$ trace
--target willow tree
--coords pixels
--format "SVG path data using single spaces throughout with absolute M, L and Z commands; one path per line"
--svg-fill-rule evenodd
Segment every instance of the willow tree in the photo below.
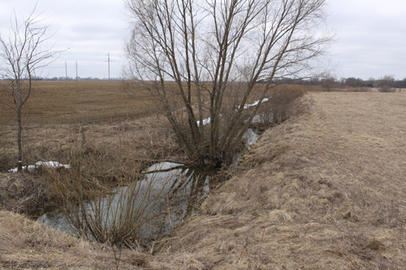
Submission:
M 15 17 L 12 24 L 9 29 L 9 33 L 0 36 L 0 57 L 3 61 L 0 63 L 2 68 L 0 74 L 2 78 L 8 82 L 8 91 L 12 98 L 13 102 L 12 108 L 16 111 L 17 127 L 17 143 L 18 149 L 17 166 L 19 173 L 22 169 L 23 157 L 22 134 L 23 125 L 22 120 L 22 113 L 23 107 L 30 98 L 32 91 L 32 79 L 36 71 L 47 63 L 47 62 L 54 54 L 50 49 L 44 49 L 43 45 L 47 40 L 47 27 L 39 25 L 33 13 L 21 24 L 19 23 L 17 17 Z
M 128 5 L 134 21 L 132 37 L 128 45 L 128 52 L 133 78 L 143 83 L 160 101 L 178 141 L 192 161 L 200 165 L 217 166 L 230 161 L 234 149 L 239 143 L 250 122 L 257 112 L 272 85 L 271 81 L 278 77 L 291 76 L 306 69 L 309 60 L 319 55 L 326 39 L 313 33 L 319 26 L 325 0 L 129 0 Z M 245 109 L 247 103 L 254 94 L 260 100 L 248 113 Z M 179 102 L 184 116 L 179 118 Z

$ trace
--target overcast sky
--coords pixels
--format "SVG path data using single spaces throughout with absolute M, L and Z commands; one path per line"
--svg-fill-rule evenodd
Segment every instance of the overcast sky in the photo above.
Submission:
M 344 77 L 379 78 L 385 75 L 391 75 L 398 79 L 406 78 L 406 0 L 327 0 L 326 15 L 326 28 L 328 33 L 334 34 L 334 38 L 320 62 L 321 70 L 328 72 L 338 78 Z M 123 0 L 39 0 L 37 10 L 44 24 L 49 25 L 49 32 L 53 34 L 52 41 L 53 48 L 64 51 L 56 60 L 38 75 L 49 77 L 58 76 L 65 76 L 65 60 L 67 64 L 69 77 L 75 77 L 75 62 L 78 62 L 79 76 L 84 77 L 93 77 L 106 78 L 108 73 L 107 62 L 107 53 L 111 54 L 111 77 L 120 77 L 126 60 L 124 51 L 125 43 L 130 35 L 129 17 Z M 30 12 L 37 1 L 33 0 L 0 0 L 0 33 L 7 31 L 13 12 L 19 17 L 23 18 Z

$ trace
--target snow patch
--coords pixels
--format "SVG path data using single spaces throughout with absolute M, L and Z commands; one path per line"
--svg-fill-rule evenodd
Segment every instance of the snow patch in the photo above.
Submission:
M 44 161 L 39 161 L 34 164 L 36 165 L 32 165 L 24 166 L 22 168 L 23 170 L 27 170 L 31 172 L 41 167 L 50 168 L 64 168 L 69 169 L 71 166 L 68 164 L 63 164 L 56 161 L 50 161 L 42 162 Z M 16 173 L 18 172 L 18 168 L 14 168 L 9 170 L 10 173 Z
M 252 129 L 248 129 L 243 135 L 243 139 L 245 139 L 247 148 L 252 145 L 256 143 L 258 139 L 258 134 Z
M 256 102 L 250 104 L 246 104 L 244 105 L 244 109 L 246 109 L 256 106 L 260 103 L 260 100 L 259 100 L 255 101 Z M 211 118 L 209 117 L 207 118 L 206 118 L 202 120 L 203 124 L 203 126 L 210 124 L 211 120 Z M 271 99 L 269 98 L 266 98 L 262 99 L 261 105 L 263 103 L 265 103 L 267 102 Z M 201 120 L 197 121 L 197 126 L 200 126 L 201 122 L 200 124 Z
M 257 106 L 260 102 L 260 100 L 259 100 L 255 101 L 256 102 L 250 104 L 246 104 L 244 105 L 244 109 L 247 109 L 251 107 Z M 269 102 L 267 101 L 271 100 L 269 98 L 266 98 L 262 99 L 261 105 L 263 103 Z
M 203 121 L 203 126 L 208 125 L 206 124 L 210 124 L 211 120 L 211 118 L 210 117 L 203 119 L 202 123 Z M 200 126 L 200 121 L 201 120 L 197 121 L 197 126 Z

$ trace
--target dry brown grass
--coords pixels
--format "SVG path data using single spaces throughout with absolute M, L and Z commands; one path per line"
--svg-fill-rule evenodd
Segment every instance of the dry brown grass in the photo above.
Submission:
M 146 90 L 136 85 L 131 93 L 125 91 L 125 83 L 116 81 L 112 82 L 105 81 L 101 82 L 84 81 L 76 82 L 45 82 L 34 82 L 33 95 L 24 109 L 23 137 L 24 153 L 26 163 L 34 162 L 40 158 L 51 159 L 63 158 L 63 154 L 80 140 L 79 129 L 80 124 L 84 125 L 87 142 L 102 148 L 108 148 L 126 152 L 130 150 L 141 154 L 137 158 L 142 158 L 144 153 L 152 150 L 145 146 L 163 141 L 160 137 L 168 137 L 168 132 L 167 124 L 164 118 L 154 113 L 159 113 L 159 107 Z M 15 114 L 12 109 L 6 106 L 8 95 L 0 91 L 0 133 L 0 171 L 5 171 L 15 164 L 16 156 L 16 135 Z M 153 150 L 154 156 L 158 150 L 155 146 Z
M 31 164 L 39 160 L 55 160 L 67 162 L 67 152 L 80 141 L 81 137 L 79 133 L 80 125 L 84 126 L 86 139 L 92 148 L 106 152 L 111 156 L 122 157 L 125 163 L 131 160 L 149 160 L 166 158 L 182 150 L 175 146 L 175 141 L 167 121 L 161 114 L 161 109 L 157 101 L 141 83 L 125 81 L 35 81 L 32 96 L 23 110 L 23 141 L 24 163 Z M 16 165 L 16 133 L 15 112 L 7 105 L 11 104 L 5 88 L 6 82 L 0 81 L 0 105 L 0 172 L 5 172 Z M 252 96 L 249 102 L 256 101 L 264 85 L 258 85 L 259 91 Z M 174 85 L 170 95 L 175 101 L 178 97 Z
M 27 175 L 29 174 L 16 174 L 0 173 L 0 210 L 4 210 L 6 209 L 18 213 L 24 214 L 34 218 L 46 212 L 54 210 L 61 202 L 61 197 L 54 193 L 46 180 L 45 182 L 43 176 L 35 174 Z
M 80 270 L 101 269 L 109 270 L 116 269 L 117 264 L 112 249 L 102 245 L 86 242 L 55 230 L 47 228 L 41 224 L 30 220 L 20 215 L 5 211 L 0 211 L 0 226 L 1 230 L 0 239 L 0 269 L 76 269 Z M 120 260 L 119 269 L 137 269 L 141 266 L 148 266 L 146 259 L 147 255 L 132 251 L 124 250 L 121 255 Z
M 302 102 L 301 107 L 309 107 L 309 111 L 265 132 L 257 143 L 244 155 L 240 168 L 228 171 L 233 177 L 217 190 L 213 191 L 197 213 L 192 216 L 171 236 L 161 241 L 154 257 L 126 251 L 122 258 L 126 260 L 134 254 L 135 261 L 148 269 L 406 269 L 406 132 L 406 93 L 313 93 L 306 96 Z M 12 269 L 10 262 L 18 269 L 30 268 L 61 269 L 66 265 L 75 269 L 89 269 L 98 257 L 112 261 L 111 257 L 98 246 L 92 246 L 51 230 L 8 212 L 1 212 L 0 223 L 0 250 L 2 267 Z M 132 123 L 126 132 L 117 132 L 110 126 L 96 126 L 88 130 L 97 141 L 117 146 L 113 134 L 126 134 L 133 139 Z M 28 224 L 25 230 L 19 224 Z M 146 134 L 139 137 L 147 140 Z M 128 266 L 123 262 L 122 269 Z
M 135 159 L 141 159 L 146 152 L 149 159 L 167 152 L 167 137 L 171 138 L 170 142 L 173 143 L 171 132 L 167 121 L 161 114 L 161 109 L 158 102 L 141 83 L 123 81 L 35 81 L 33 87 L 33 93 L 27 104 L 23 109 L 23 138 L 24 154 L 26 163 L 34 162 L 40 158 L 63 158 L 63 153 L 80 139 L 79 128 L 82 123 L 85 128 L 87 141 L 94 145 L 136 153 L 142 153 Z M 5 171 L 15 165 L 16 159 L 16 127 L 15 112 L 9 106 L 12 102 L 6 90 L 6 82 L 0 80 L 0 171 Z M 173 89 L 169 89 L 171 98 L 176 100 L 178 96 L 175 85 Z M 256 97 L 252 96 L 250 102 L 254 101 Z
M 113 186 L 125 183 L 129 179 L 128 175 L 133 174 L 142 170 L 156 160 L 172 158 L 178 151 L 171 132 L 166 125 L 165 118 L 151 116 L 138 119 L 106 124 L 90 124 L 85 126 L 86 143 L 83 150 L 81 150 L 82 165 L 85 169 L 87 175 L 105 182 L 110 181 Z M 6 173 L 0 174 L 0 208 L 12 210 L 32 216 L 36 216 L 56 206 L 53 191 L 49 192 L 45 175 L 30 174 L 16 175 L 11 176 Z M 41 129 L 37 127 L 28 128 L 26 140 L 27 148 L 25 157 L 28 164 L 32 164 L 39 160 L 56 160 L 68 164 L 72 162 L 72 152 L 80 146 L 81 137 L 76 126 L 59 126 L 55 127 L 45 127 Z M 15 165 L 15 147 L 12 136 L 3 138 L 4 144 L 0 145 L 0 164 L 0 170 L 5 171 Z M 18 192 L 10 193 L 10 192 L 18 187 Z
M 405 113 L 406 97 L 405 93 L 392 94 L 370 93 L 312 93 L 307 101 L 313 103 L 308 114 L 290 120 L 264 133 L 259 142 L 246 154 L 243 162 L 232 178 L 216 191 L 212 193 L 202 206 L 200 213 L 193 216 L 167 242 L 162 244 L 161 254 L 155 258 L 156 266 L 167 265 L 171 269 L 202 269 L 406 269 L 406 263 L 406 144 L 406 117 Z
M 295 100 L 299 99 L 301 97 L 306 93 L 306 89 L 296 86 L 292 86 L 286 85 L 288 86 L 281 86 L 275 89 L 271 93 L 271 100 L 265 104 L 266 109 L 272 113 L 272 124 L 277 125 L 288 119 L 292 113 L 293 110 L 297 108 L 297 104 L 295 104 Z
M 140 171 L 154 160 L 169 158 L 179 152 L 176 146 L 171 132 L 164 117 L 158 114 L 159 109 L 157 105 L 152 106 L 149 94 L 140 89 L 128 95 L 122 88 L 122 82 L 37 82 L 33 97 L 26 109 L 26 119 L 23 132 L 24 158 L 26 164 L 33 164 L 39 160 L 55 160 L 65 163 L 70 163 L 72 150 L 81 146 L 82 136 L 79 132 L 80 123 L 83 123 L 85 140 L 82 165 L 87 166 L 87 174 L 98 179 L 110 180 L 114 186 L 126 179 L 124 171 L 133 172 Z M 11 120 L 13 114 L 10 108 L 0 106 L 0 174 L 0 183 L 0 209 L 5 209 L 27 214 L 34 217 L 41 214 L 57 205 L 57 196 L 48 190 L 48 186 L 43 175 L 19 175 L 9 176 L 5 172 L 16 165 L 15 123 Z

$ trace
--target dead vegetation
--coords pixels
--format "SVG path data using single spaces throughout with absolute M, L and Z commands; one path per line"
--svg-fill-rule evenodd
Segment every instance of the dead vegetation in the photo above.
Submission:
M 89 178 L 93 178 L 113 186 L 121 185 L 130 181 L 128 176 L 142 170 L 152 163 L 167 159 L 180 161 L 184 158 L 183 151 L 176 146 L 176 141 L 165 119 L 159 112 L 159 107 L 153 100 L 149 92 L 136 83 L 131 81 L 117 82 L 77 81 L 63 82 L 35 81 L 33 87 L 33 92 L 24 115 L 25 126 L 23 131 L 24 157 L 26 164 L 34 164 L 38 161 L 54 160 L 67 164 L 71 164 L 74 151 L 81 155 L 81 165 Z M 13 110 L 0 103 L 0 172 L 2 172 L 0 190 L 0 208 L 26 214 L 31 217 L 36 217 L 60 205 L 62 197 L 51 189 L 46 176 L 41 173 L 18 175 L 8 175 L 6 171 L 16 166 L 17 154 L 15 140 L 16 129 Z M 5 82 L 0 82 L 3 87 Z M 0 91 L 0 95 L 5 93 Z
M 66 164 L 71 162 L 73 151 L 80 152 L 82 157 L 82 166 L 86 167 L 87 175 L 105 182 L 110 182 L 110 186 L 117 186 L 128 180 L 127 174 L 138 172 L 157 160 L 166 159 L 179 155 L 170 130 L 166 127 L 166 120 L 154 111 L 156 107 L 149 105 L 149 100 L 142 91 L 135 93 L 132 98 L 127 97 L 121 86 L 121 82 L 36 82 L 31 102 L 27 104 L 26 125 L 23 132 L 24 154 L 26 164 L 34 164 L 39 160 L 44 161 L 55 160 Z M 15 140 L 16 128 L 14 122 L 8 122 L 12 115 L 9 108 L 0 105 L 0 172 L 4 172 L 0 176 L 0 208 L 14 211 L 35 217 L 53 208 L 60 203 L 57 194 L 49 190 L 45 175 L 39 173 L 8 176 L 7 171 L 16 166 L 17 154 Z M 54 90 L 59 93 L 54 100 Z M 135 114 L 127 114 L 131 108 Z M 88 96 L 94 97 L 91 101 Z M 34 112 L 41 111 L 40 115 Z
M 280 77 L 294 77 L 305 69 L 311 60 L 320 56 L 329 38 L 324 35 L 315 35 L 311 33 L 320 27 L 325 0 L 245 1 L 241 0 L 196 2 L 191 0 L 178 1 L 166 0 L 149 2 L 129 0 L 127 7 L 133 21 L 131 38 L 127 45 L 127 53 L 131 78 L 144 83 L 158 99 L 178 142 L 178 146 L 183 149 L 189 161 L 193 166 L 210 169 L 215 169 L 232 164 L 234 154 L 250 124 L 273 85 L 273 81 Z M 174 86 L 174 92 L 179 94 L 178 102 L 183 110 L 183 117 L 178 118 L 169 97 L 168 86 Z M 259 100 L 250 111 L 244 110 L 249 100 L 258 90 L 261 94 Z M 205 113 L 209 116 L 207 125 L 202 125 Z
M 277 125 L 287 120 L 291 115 L 296 113 L 294 111 L 298 109 L 298 105 L 295 101 L 301 97 L 306 93 L 304 89 L 300 87 L 294 86 L 284 86 L 277 88 L 279 87 L 273 89 L 270 94 L 271 98 L 269 102 L 268 102 L 263 105 L 265 112 L 269 111 L 272 116 L 272 121 L 273 125 Z
M 57 216 L 60 213 L 66 223 L 71 225 L 68 231 L 89 241 L 95 241 L 106 244 L 119 250 L 126 248 L 134 249 L 145 243 L 145 239 L 140 237 L 140 230 L 146 223 L 154 221 L 161 213 L 157 211 L 153 211 L 163 200 L 159 194 L 163 191 L 154 186 L 154 179 L 148 182 L 141 182 L 143 175 L 133 168 L 117 167 L 107 177 L 102 174 L 107 172 L 100 165 L 106 165 L 112 160 L 100 154 L 98 161 L 88 156 L 84 150 L 72 154 L 70 160 L 71 169 L 67 170 L 46 169 L 43 175 L 50 191 L 61 201 L 57 206 Z
M 87 141 L 82 149 L 81 142 L 81 137 L 76 126 L 66 126 L 46 127 L 42 130 L 37 127 L 31 127 L 27 132 L 28 150 L 25 154 L 28 165 L 40 160 L 44 161 L 55 160 L 68 164 L 73 161 L 75 155 L 80 155 L 81 165 L 87 177 L 96 179 L 112 187 L 125 184 L 132 181 L 134 175 L 154 162 L 164 159 L 168 159 L 179 154 L 172 137 L 171 133 L 165 126 L 165 119 L 153 116 L 135 120 L 129 120 L 111 124 L 85 125 Z M 0 169 L 4 172 L 0 176 L 1 181 L 0 196 L 0 207 L 35 217 L 55 207 L 60 201 L 54 199 L 60 196 L 50 189 L 49 178 L 41 172 L 33 174 L 10 175 L 5 172 L 14 166 L 15 148 L 13 144 L 4 142 L 0 148 L 3 148 L 0 157 L 4 160 Z M 7 142 L 7 137 L 3 138 Z
M 40 159 L 66 159 L 67 153 L 71 148 L 81 140 L 80 126 L 84 126 L 84 132 L 90 147 L 116 155 L 113 151 L 130 152 L 128 145 L 131 145 L 132 152 L 138 155 L 137 159 L 141 159 L 143 154 L 148 153 L 148 158 L 162 155 L 157 151 L 167 152 L 167 147 L 172 141 L 166 142 L 171 136 L 166 125 L 166 120 L 158 115 L 159 108 L 148 93 L 140 88 L 130 95 L 124 91 L 125 87 L 125 82 L 100 82 L 75 81 L 71 82 L 34 82 L 31 100 L 27 103 L 23 117 L 24 125 L 23 131 L 24 157 L 26 163 L 30 164 Z M 0 171 L 6 171 L 15 166 L 17 160 L 15 139 L 16 129 L 13 110 L 5 105 L 7 97 L 0 92 L 0 126 Z M 157 144 L 162 147 L 148 147 Z M 0 86 L 5 83 L 1 81 Z
M 52 229 L 46 228 L 46 226 L 28 219 L 18 214 L 4 211 L 0 211 L 0 226 L 1 230 L 0 239 L 0 269 L 77 269 L 81 270 L 100 269 L 117 269 L 117 262 L 114 257 L 113 251 L 110 247 L 84 241 Z M 134 251 L 129 251 L 123 250 L 120 256 L 120 260 L 119 269 L 136 269 L 140 266 L 148 266 L 146 259 L 148 255 L 139 253 Z
M 313 103 L 308 114 L 290 120 L 264 133 L 260 140 L 244 157 L 244 161 L 231 179 L 210 195 L 201 208 L 201 212 L 190 218 L 172 237 L 162 244 L 159 255 L 155 258 L 157 266 L 167 265 L 171 269 L 188 269 L 192 265 L 197 269 L 404 269 L 406 265 L 406 222 L 405 143 L 406 121 L 404 111 L 406 100 L 405 94 L 355 93 L 317 93 L 307 98 L 307 102 Z
M 61 202 L 61 198 L 50 189 L 50 187 L 41 175 L 35 174 L 14 174 L 0 173 L 0 209 L 4 209 L 18 213 L 24 214 L 30 217 L 37 217 L 46 212 L 51 211 L 59 206 Z
M 405 181 L 406 155 L 406 121 L 405 117 L 406 96 L 402 93 L 310 93 L 291 110 L 307 108 L 307 112 L 298 115 L 264 133 L 259 141 L 244 155 L 240 166 L 227 172 L 232 178 L 210 194 L 199 210 L 170 236 L 155 244 L 151 251 L 155 256 L 124 249 L 120 257 L 120 269 L 404 269 L 406 265 L 406 185 Z M 2 211 L 0 221 L 0 266 L 7 269 L 115 269 L 114 253 L 109 248 L 75 239 L 28 220 L 18 215 Z M 107 149 L 125 153 L 135 143 L 130 160 L 140 157 L 149 157 L 147 151 L 140 142 L 155 140 L 153 145 L 166 144 L 154 136 L 149 136 L 144 125 L 153 121 L 138 122 L 130 120 L 110 125 L 87 125 L 87 138 L 93 138 L 92 143 L 106 145 Z M 164 156 L 158 153 L 155 157 Z

